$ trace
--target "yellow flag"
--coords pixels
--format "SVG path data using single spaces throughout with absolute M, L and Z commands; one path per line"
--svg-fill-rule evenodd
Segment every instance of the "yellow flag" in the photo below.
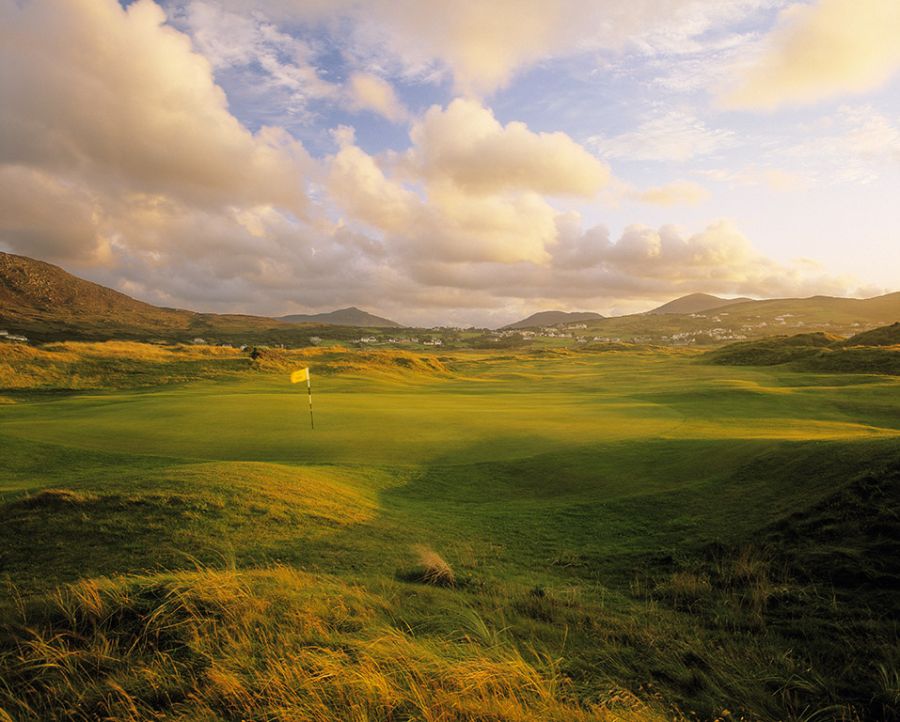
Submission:
M 295 371 L 291 373 L 290 377 L 291 383 L 299 383 L 309 380 L 309 368 L 304 368 Z

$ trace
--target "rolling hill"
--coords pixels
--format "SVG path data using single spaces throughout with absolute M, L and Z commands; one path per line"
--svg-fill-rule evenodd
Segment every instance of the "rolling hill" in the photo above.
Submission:
M 687 314 L 707 311 L 733 304 L 753 301 L 745 297 L 726 299 L 703 293 L 693 293 L 671 301 L 647 312 L 649 314 Z
M 818 332 L 848 337 L 894 323 L 900 319 L 900 292 L 866 299 L 821 296 L 734 302 L 711 310 L 686 313 L 648 313 L 608 318 L 588 324 L 588 329 L 581 334 L 599 341 L 642 343 L 669 345 L 719 345 L 730 342 L 760 339 L 776 335 Z
M 0 329 L 22 334 L 37 341 L 74 339 L 91 340 L 115 339 L 189 341 L 199 337 L 210 341 L 259 344 L 304 343 L 311 336 L 325 332 L 332 338 L 346 337 L 349 331 L 341 331 L 324 321 L 295 324 L 275 319 L 248 315 L 200 313 L 187 310 L 155 307 L 103 286 L 77 277 L 54 265 L 23 256 L 0 252 Z
M 356 327 L 389 328 L 397 328 L 404 327 L 400 323 L 374 315 L 355 307 L 350 307 L 329 312 L 317 314 L 293 314 L 280 317 L 276 320 L 291 323 L 309 323 Z
M 605 316 L 592 312 L 575 312 L 553 311 L 542 311 L 534 314 L 517 322 L 502 327 L 502 330 L 526 329 L 530 328 L 555 326 L 561 324 L 602 320 Z
M 849 339 L 823 333 L 808 333 L 789 336 L 779 336 L 753 341 L 731 344 L 710 352 L 705 357 L 709 362 L 720 365 L 743 366 L 769 366 L 789 364 L 800 370 L 853 373 L 864 373 L 900 375 L 900 322 L 859 334 Z

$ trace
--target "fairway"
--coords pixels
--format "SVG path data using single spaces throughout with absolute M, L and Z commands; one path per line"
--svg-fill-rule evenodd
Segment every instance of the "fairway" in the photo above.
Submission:
M 775 564 L 773 526 L 800 511 L 817 509 L 861 474 L 900 463 L 900 384 L 897 377 L 799 373 L 781 368 L 713 367 L 690 352 L 633 351 L 600 353 L 454 354 L 436 373 L 356 367 L 343 373 L 311 362 L 317 428 L 309 429 L 305 386 L 291 386 L 286 373 L 239 373 L 174 385 L 77 393 L 15 392 L 0 407 L 0 434 L 5 454 L 0 476 L 6 520 L 1 530 L 3 576 L 26 596 L 42 594 L 58 583 L 119 574 L 152 574 L 204 565 L 257 569 L 283 564 L 387 594 L 394 612 L 439 636 L 453 634 L 454 616 L 474 608 L 489 625 L 555 653 L 586 693 L 662 679 L 667 699 L 700 706 L 708 716 L 725 703 L 766 712 L 785 708 L 786 701 L 767 702 L 760 689 L 738 687 L 724 660 L 736 654 L 745 673 L 760 674 L 783 643 L 768 631 L 758 642 L 732 638 L 732 624 L 757 624 L 755 613 L 738 600 L 723 626 L 706 616 L 724 602 L 710 585 L 718 572 L 705 570 L 710 554 L 766 554 L 766 569 Z M 458 591 L 423 594 L 421 586 L 403 581 L 419 546 L 437 550 L 466 581 Z M 672 650 L 685 644 L 699 655 L 714 638 L 722 651 L 709 651 L 710 679 L 683 683 L 668 666 L 682 664 Z M 684 605 L 664 591 L 688 574 L 711 596 L 711 608 Z M 799 583 L 775 582 L 775 567 L 766 572 L 771 596 L 786 595 L 779 608 L 790 609 Z M 68 490 L 78 501 L 28 502 L 46 488 Z M 610 638 L 577 620 L 601 618 L 616 631 Z M 633 615 L 645 617 L 630 643 L 620 637 Z M 444 624 L 433 621 L 434 604 L 449 616 Z
M 634 353 L 567 358 L 494 360 L 481 367 L 474 361 L 460 363 L 460 373 L 448 378 L 331 376 L 315 377 L 316 430 L 309 430 L 305 396 L 283 378 L 207 382 L 137 393 L 102 393 L 0 407 L 0 433 L 69 447 L 192 460 L 249 460 L 291 464 L 339 464 L 406 467 L 435 463 L 458 464 L 516 459 L 612 442 L 692 439 L 839 440 L 889 438 L 900 434 L 900 421 L 893 405 L 900 383 L 889 377 L 815 377 L 785 372 L 703 366 L 687 358 L 640 356 Z

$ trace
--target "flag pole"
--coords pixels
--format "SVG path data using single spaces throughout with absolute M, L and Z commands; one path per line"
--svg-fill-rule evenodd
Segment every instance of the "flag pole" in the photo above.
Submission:
M 311 376 L 308 368 L 305 376 L 307 376 L 308 394 L 309 410 L 310 418 L 311 430 L 314 430 L 314 423 L 313 410 L 311 388 Z

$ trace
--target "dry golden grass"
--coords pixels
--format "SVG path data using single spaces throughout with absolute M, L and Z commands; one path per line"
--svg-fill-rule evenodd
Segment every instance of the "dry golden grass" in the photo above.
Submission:
M 348 374 L 363 373 L 370 377 L 374 374 L 385 377 L 409 376 L 411 372 L 422 377 L 450 375 L 449 368 L 434 355 L 394 349 L 349 350 L 339 346 L 283 350 L 279 349 L 263 349 L 256 360 L 256 365 L 260 370 L 287 372 L 304 365 L 310 366 L 316 374 Z
M 420 580 L 424 583 L 436 586 L 456 586 L 456 577 L 450 565 L 435 551 L 425 546 L 419 545 L 414 548 L 418 558 L 418 567 L 416 572 Z
M 311 366 L 315 375 L 364 374 L 368 377 L 429 379 L 449 376 L 449 369 L 436 356 L 393 349 L 375 350 L 349 350 L 340 346 L 297 349 L 261 349 L 253 361 L 248 353 L 235 348 L 184 344 L 166 346 L 122 341 L 102 342 L 62 342 L 36 347 L 25 344 L 0 343 L 0 389 L 14 390 L 37 389 L 62 389 L 81 390 L 111 388 L 133 388 L 178 383 L 205 378 L 220 378 L 243 373 L 287 373 L 301 366 Z
M 513 645 L 484 644 L 472 638 L 452 641 L 413 634 L 390 625 L 386 600 L 331 579 L 279 567 L 255 572 L 201 570 L 162 577 L 86 581 L 63 588 L 49 598 L 20 608 L 20 622 L 4 631 L 0 643 L 0 720 L 24 719 L 129 722 L 141 720 L 423 720 L 429 722 L 460 720 L 524 721 L 529 720 L 661 720 L 666 718 L 629 694 L 618 691 L 591 705 L 578 704 L 552 659 L 530 664 Z
M 162 346 L 132 342 L 110 341 L 94 343 L 65 342 L 36 347 L 23 344 L 0 344 L 0 388 L 12 390 L 35 389 L 69 389 L 76 390 L 148 386 L 230 374 L 251 367 L 245 354 L 234 348 L 184 345 Z

